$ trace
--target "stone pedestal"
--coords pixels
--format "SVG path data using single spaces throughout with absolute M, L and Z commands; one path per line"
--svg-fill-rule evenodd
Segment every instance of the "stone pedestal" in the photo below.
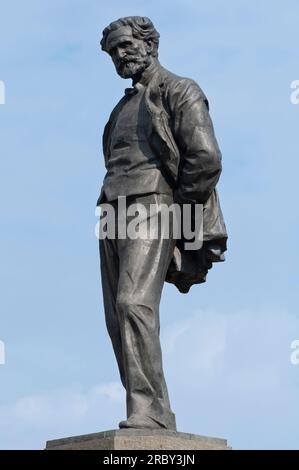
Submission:
M 46 445 L 46 450 L 227 450 L 229 449 L 226 439 L 202 436 L 186 433 L 164 430 L 152 430 L 122 429 L 71 437 L 48 441 Z

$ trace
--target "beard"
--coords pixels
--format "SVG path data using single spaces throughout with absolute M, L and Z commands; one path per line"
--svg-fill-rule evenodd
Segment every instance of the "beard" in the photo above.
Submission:
M 130 59 L 128 58 L 124 61 L 122 61 L 118 64 L 116 66 L 117 73 L 123 78 L 127 79 L 128 78 L 133 78 L 138 75 L 142 74 L 142 73 L 148 66 L 150 62 L 149 58 L 150 57 L 147 56 L 140 58 L 135 58 L 135 57 Z

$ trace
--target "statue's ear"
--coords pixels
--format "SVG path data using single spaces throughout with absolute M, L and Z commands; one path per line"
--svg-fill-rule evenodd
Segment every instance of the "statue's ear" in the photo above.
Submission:
M 154 47 L 153 43 L 154 42 L 150 39 L 146 41 L 147 46 L 147 50 L 148 54 L 152 54 L 153 48 Z

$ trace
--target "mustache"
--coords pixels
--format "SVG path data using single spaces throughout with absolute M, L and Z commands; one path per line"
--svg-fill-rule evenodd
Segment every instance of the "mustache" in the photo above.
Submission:
M 127 57 L 122 59 L 118 61 L 117 65 L 119 66 L 123 66 L 129 63 L 139 64 L 144 62 L 144 60 L 143 58 L 139 58 L 132 56 L 131 57 Z

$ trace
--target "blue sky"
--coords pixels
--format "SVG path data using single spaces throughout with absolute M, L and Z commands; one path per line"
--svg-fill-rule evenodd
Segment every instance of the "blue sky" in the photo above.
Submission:
M 101 30 L 117 17 L 137 14 L 150 16 L 161 35 L 160 62 L 175 73 L 195 79 L 207 94 L 218 140 L 223 154 L 223 171 L 219 191 L 229 234 L 227 261 L 212 268 L 206 285 L 194 286 L 189 295 L 181 295 L 173 286 L 165 285 L 161 309 L 161 329 L 165 371 L 179 431 L 227 438 L 234 448 L 299 448 L 298 421 L 299 366 L 290 363 L 290 343 L 299 337 L 298 286 L 298 129 L 299 107 L 290 103 L 290 83 L 298 78 L 298 27 L 299 5 L 295 0 L 254 2 L 236 0 L 203 2 L 196 0 L 153 2 L 113 0 L 109 2 L 65 0 L 19 2 L 12 0 L 2 2 L 0 16 L 0 79 L 6 84 L 6 105 L 0 105 L 1 304 L 0 339 L 5 343 L 6 363 L 0 367 L 0 448 L 43 448 L 47 439 L 112 429 L 124 415 L 124 399 L 111 346 L 104 324 L 94 210 L 104 171 L 101 143 L 102 130 L 112 108 L 130 84 L 118 77 L 108 56 L 99 50 Z

